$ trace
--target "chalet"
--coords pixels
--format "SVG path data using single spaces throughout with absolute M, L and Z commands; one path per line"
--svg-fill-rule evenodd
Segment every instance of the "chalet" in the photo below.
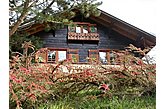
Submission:
M 66 25 L 62 28 L 57 30 L 48 31 L 48 32 L 44 31 L 44 24 L 34 24 L 30 27 L 26 26 L 21 28 L 23 29 L 30 34 L 34 34 L 42 39 L 44 43 L 43 48 L 48 48 L 43 52 L 39 52 L 37 56 L 36 57 L 40 62 L 47 63 L 55 63 L 65 59 L 71 59 L 73 63 L 78 63 L 76 64 L 82 63 L 86 64 L 89 62 L 87 58 L 87 57 L 100 61 L 104 64 L 111 64 L 111 62 L 114 56 L 112 51 L 114 51 L 122 49 L 130 44 L 132 44 L 143 49 L 147 47 L 154 47 L 156 44 L 156 38 L 155 36 L 144 31 L 113 16 L 101 10 L 101 15 L 98 17 L 91 16 L 88 18 L 84 18 L 82 15 L 78 14 L 72 19 L 73 23 Z

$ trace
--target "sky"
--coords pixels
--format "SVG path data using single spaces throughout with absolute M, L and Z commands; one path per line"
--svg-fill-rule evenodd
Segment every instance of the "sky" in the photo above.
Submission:
M 156 5 L 156 0 L 97 0 L 99 1 L 103 1 L 103 3 L 99 8 L 120 19 L 137 27 L 149 33 L 154 34 L 156 33 L 156 23 L 155 25 L 156 10 L 155 3 Z

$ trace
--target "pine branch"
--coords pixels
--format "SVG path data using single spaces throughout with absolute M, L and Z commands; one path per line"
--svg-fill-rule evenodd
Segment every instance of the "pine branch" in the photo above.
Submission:
M 16 23 L 14 25 L 9 32 L 9 37 L 11 37 L 17 30 L 19 26 L 19 24 L 20 26 L 23 20 L 24 20 L 27 15 L 29 10 L 36 2 L 35 0 L 30 6 L 30 0 L 28 0 L 24 3 L 24 7 L 22 12 Z
M 54 0 L 45 8 L 47 9 L 45 9 L 40 13 L 45 13 L 55 2 L 55 0 Z M 21 24 L 24 24 L 28 22 L 30 22 L 36 19 L 38 17 L 36 16 L 28 20 Z

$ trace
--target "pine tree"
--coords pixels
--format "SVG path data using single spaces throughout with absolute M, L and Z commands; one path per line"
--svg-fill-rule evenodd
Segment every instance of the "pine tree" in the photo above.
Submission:
M 44 23 L 48 22 L 57 23 L 62 23 L 69 22 L 71 18 L 73 18 L 76 14 L 74 10 L 78 10 L 82 15 L 83 13 L 84 17 L 89 17 L 90 15 L 99 16 L 100 14 L 100 12 L 97 7 L 103 3 L 101 2 L 97 2 L 97 0 L 10 0 L 9 3 L 9 37 L 14 36 L 14 34 L 18 31 L 20 26 L 24 24 L 27 24 L 31 22 L 35 22 Z

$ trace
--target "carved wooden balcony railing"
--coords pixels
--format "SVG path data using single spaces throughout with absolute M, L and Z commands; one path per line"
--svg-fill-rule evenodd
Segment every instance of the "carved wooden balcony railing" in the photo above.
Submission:
M 68 40 L 88 40 L 95 41 L 99 41 L 99 34 L 97 33 L 80 33 L 68 32 Z

